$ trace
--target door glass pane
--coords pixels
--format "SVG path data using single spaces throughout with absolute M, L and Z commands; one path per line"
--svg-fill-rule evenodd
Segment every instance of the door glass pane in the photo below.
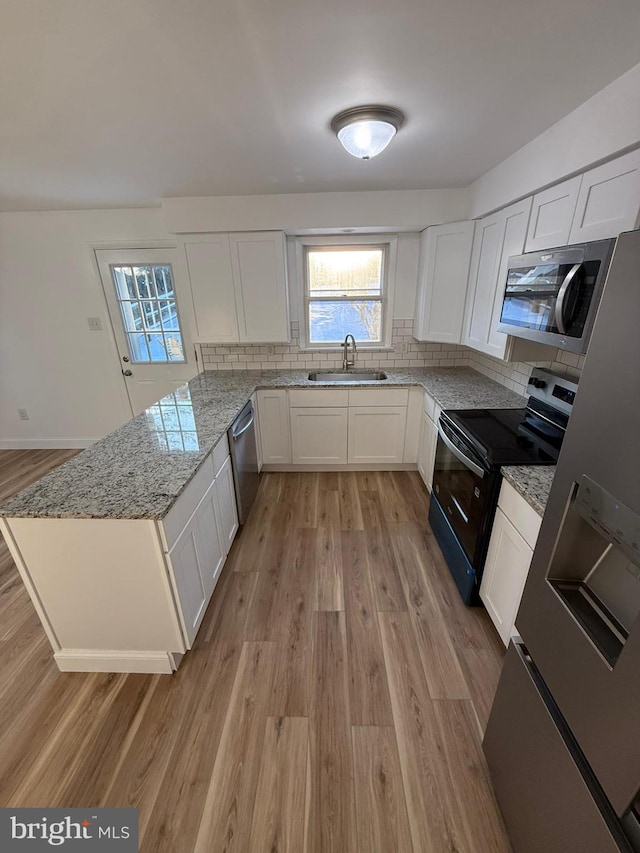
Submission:
M 173 300 L 167 301 L 164 300 L 159 302 L 162 325 L 165 330 L 179 330 L 176 304 Z
M 151 298 L 156 296 L 155 288 L 151 266 L 140 266 L 138 267 L 133 267 L 135 277 L 138 290 L 139 298 L 144 299 Z
M 146 336 L 143 334 L 127 334 L 131 359 L 132 363 L 149 362 L 150 360 L 149 351 L 147 345 Z
M 184 352 L 181 334 L 174 332 L 173 333 L 165 334 L 166 346 L 166 350 L 169 361 L 184 361 Z
M 380 342 L 382 338 L 382 307 L 380 301 L 368 300 L 359 300 L 355 301 L 312 301 L 309 305 L 309 337 L 310 343 L 327 343 L 331 342 L 340 343 L 344 340 L 346 334 L 353 334 L 357 341 L 370 342 Z
M 129 266 L 112 266 L 111 270 L 129 348 L 132 363 L 150 363 L 185 362 L 185 357 L 177 304 L 173 292 L 172 270 L 169 265 L 133 265 Z M 147 334 L 130 334 L 143 332 Z M 158 293 L 163 299 L 157 298 Z

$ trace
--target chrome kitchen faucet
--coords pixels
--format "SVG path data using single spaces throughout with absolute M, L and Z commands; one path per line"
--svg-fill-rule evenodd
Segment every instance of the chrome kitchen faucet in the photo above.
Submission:
M 347 370 L 355 365 L 356 347 L 356 342 L 354 336 L 351 334 L 346 334 L 343 345 L 344 349 L 343 368 L 345 370 Z M 349 360 L 348 353 L 349 339 L 351 339 L 353 347 L 352 356 L 351 360 Z

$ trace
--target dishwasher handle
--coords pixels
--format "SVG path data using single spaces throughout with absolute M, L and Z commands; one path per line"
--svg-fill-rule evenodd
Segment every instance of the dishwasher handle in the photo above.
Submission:
M 237 441 L 239 437 L 249 429 L 253 425 L 254 421 L 254 414 L 252 410 L 249 420 L 243 427 L 237 431 L 234 429 L 231 434 L 234 441 Z

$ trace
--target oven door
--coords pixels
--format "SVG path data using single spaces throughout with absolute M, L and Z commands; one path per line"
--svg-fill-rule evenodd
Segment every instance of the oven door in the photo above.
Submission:
M 460 546 L 473 568 L 477 571 L 481 568 L 487 545 L 483 540 L 487 525 L 487 516 L 493 514 L 491 503 L 494 496 L 496 478 L 474 450 L 445 415 L 441 415 L 438 424 L 438 435 L 433 482 L 433 492 Z

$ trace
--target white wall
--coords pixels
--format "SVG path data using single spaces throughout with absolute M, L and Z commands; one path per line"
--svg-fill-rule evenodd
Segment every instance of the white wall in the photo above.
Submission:
M 570 175 L 640 144 L 640 63 L 484 175 L 471 186 L 471 217 L 476 218 L 565 178 Z M 517 109 L 526 109 L 526 105 L 520 105 Z M 514 121 L 518 116 L 514 110 Z
M 159 209 L 0 214 L 0 447 L 80 446 L 101 437 L 131 417 L 91 246 L 160 240 L 164 237 Z M 87 323 L 88 316 L 98 316 L 102 319 L 103 332 L 90 332 Z M 26 408 L 31 420 L 22 422 L 15 409 Z
M 352 228 L 419 231 L 432 224 L 438 224 L 465 219 L 468 215 L 469 200 L 467 188 L 437 190 L 305 193 L 295 194 L 190 198 L 169 198 L 162 201 L 165 230 L 171 233 L 188 233 L 245 230 L 283 230 L 289 232 L 298 232 L 303 230 Z

